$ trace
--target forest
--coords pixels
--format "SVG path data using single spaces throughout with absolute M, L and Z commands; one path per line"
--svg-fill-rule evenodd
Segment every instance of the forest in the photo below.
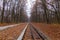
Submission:
M 28 16 L 27 16 L 28 13 L 26 11 L 27 8 L 26 8 L 26 3 L 28 2 L 26 0 L 0 0 L 1 4 L 0 4 L 0 23 L 20 23 L 20 22 L 28 22 L 29 19 L 29 22 L 38 22 L 39 23 L 41 22 L 41 23 L 60 23 L 60 0 L 36 0 L 35 3 L 31 9 L 30 16 L 31 15 L 30 18 L 28 18 Z M 27 13 L 27 14 L 26 13 Z

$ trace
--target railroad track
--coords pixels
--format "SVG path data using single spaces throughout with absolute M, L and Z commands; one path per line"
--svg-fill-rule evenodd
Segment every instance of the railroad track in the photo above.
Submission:
M 21 40 L 49 40 L 45 35 L 38 30 L 37 31 L 37 27 L 36 29 L 32 24 L 28 24 L 27 28 L 26 29 L 24 34 L 23 35 L 23 36 Z
M 30 24 L 30 31 L 32 38 L 32 40 L 42 40 L 41 35 L 40 37 L 38 33 Z

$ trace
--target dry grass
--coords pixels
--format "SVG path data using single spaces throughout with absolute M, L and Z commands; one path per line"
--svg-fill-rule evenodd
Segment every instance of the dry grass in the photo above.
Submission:
M 44 33 L 52 39 L 50 40 L 60 40 L 60 24 L 51 24 L 39 23 L 33 23 L 33 25 L 34 25 Z

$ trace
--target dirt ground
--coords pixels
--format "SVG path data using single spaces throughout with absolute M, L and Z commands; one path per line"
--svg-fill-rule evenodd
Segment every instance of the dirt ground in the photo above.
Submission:
M 22 31 L 26 25 L 28 23 L 21 23 L 20 25 L 10 28 L 0 31 L 0 40 L 16 40 L 19 36 Z
M 51 24 L 39 23 L 31 23 L 35 26 L 45 34 L 51 39 L 49 40 L 60 40 L 60 24 Z

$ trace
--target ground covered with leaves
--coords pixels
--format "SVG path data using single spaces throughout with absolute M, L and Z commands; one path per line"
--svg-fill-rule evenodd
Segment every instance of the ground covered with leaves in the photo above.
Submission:
M 3 26 L 1 27 L 5 26 L 14 24 L 16 23 L 0 23 L 0 27 Z
M 2 30 L 2 32 L 0 29 L 0 40 L 17 40 L 17 39 L 21 33 L 24 28 L 25 28 L 26 24 L 27 23 L 20 23 L 20 25 L 13 27 Z
M 60 24 L 52 24 L 40 23 L 32 23 L 35 27 L 36 25 L 36 29 L 37 28 L 40 30 L 50 38 L 50 40 L 60 40 Z

